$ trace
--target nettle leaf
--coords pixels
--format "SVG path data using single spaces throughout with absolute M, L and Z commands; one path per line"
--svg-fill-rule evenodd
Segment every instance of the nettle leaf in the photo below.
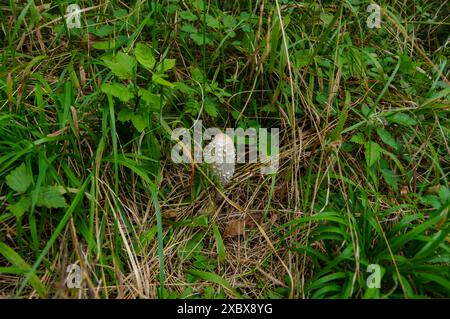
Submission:
M 174 86 L 174 84 L 169 82 L 162 77 L 164 75 L 154 74 L 153 73 L 152 80 L 154 83 L 173 88 Z
M 196 21 L 198 19 L 196 15 L 189 11 L 182 11 L 179 13 L 181 18 L 188 21 Z
M 153 69 L 154 66 L 156 62 L 151 49 L 146 45 L 142 43 L 138 43 L 136 46 L 135 51 L 135 55 L 138 62 L 147 69 L 149 70 Z
M 217 106 L 217 105 L 214 99 L 207 97 L 206 97 L 204 101 L 204 108 L 207 114 L 213 117 L 215 117 L 218 115 Z
M 183 32 L 192 33 L 197 33 L 197 28 L 195 27 L 191 24 L 184 24 L 181 28 L 181 29 Z
M 135 58 L 120 51 L 115 56 L 110 59 L 107 57 L 103 57 L 102 59 L 107 67 L 112 71 L 114 75 L 115 75 L 121 79 L 131 79 L 134 74 L 136 66 L 136 62 Z
M 28 173 L 24 162 L 20 166 L 13 170 L 10 174 L 6 176 L 6 184 L 12 189 L 17 192 L 22 193 L 26 191 L 32 182 L 32 175 Z
M 416 125 L 417 123 L 417 121 L 413 118 L 407 114 L 403 113 L 396 113 L 392 115 L 388 117 L 387 116 L 387 121 L 391 122 L 389 123 L 394 123 L 405 126 L 409 126 Z
M 190 36 L 193 41 L 198 45 L 200 46 L 206 44 L 208 44 L 212 42 L 211 38 L 206 35 L 205 34 L 205 38 L 203 34 L 194 33 L 191 33 Z
M 163 59 L 160 64 L 158 64 L 156 71 L 156 72 L 162 74 L 160 73 L 164 73 L 167 71 L 171 69 L 175 66 L 176 62 L 176 60 L 174 59 Z
M 30 209 L 31 203 L 31 198 L 28 196 L 21 196 L 19 200 L 16 202 L 8 206 L 8 210 L 10 211 L 18 218 L 22 217 L 22 215 Z
M 48 208 L 62 208 L 68 206 L 63 196 L 60 191 L 60 188 L 55 186 L 42 186 L 39 190 L 37 197 L 36 206 L 40 207 L 44 206 Z M 32 190 L 32 196 L 35 196 L 36 190 Z
M 159 109 L 161 105 L 161 100 L 160 96 L 149 91 L 145 89 L 140 88 L 138 92 L 139 95 L 146 104 L 157 108 Z
M 216 18 L 211 15 L 207 14 L 206 17 L 206 24 L 210 27 L 215 29 L 219 29 L 220 27 L 220 23 Z
M 146 122 L 143 115 L 138 113 L 139 114 L 132 114 L 132 115 L 131 119 L 134 127 L 140 132 L 141 132 L 145 129 L 147 125 L 147 120 Z
M 125 122 L 131 120 L 133 113 L 131 109 L 127 108 L 122 108 L 118 114 L 118 120 L 122 122 Z
M 112 96 L 116 97 L 123 102 L 127 102 L 128 101 L 134 97 L 133 93 L 124 85 L 119 83 L 103 83 L 101 87 L 101 91 L 106 94 L 112 95 Z
M 371 167 L 380 159 L 382 150 L 381 146 L 378 143 L 370 141 L 366 143 L 365 144 L 365 152 L 366 160 L 368 167 Z
M 384 143 L 388 145 L 397 150 L 398 150 L 399 146 L 398 144 L 392 136 L 388 131 L 382 128 L 379 128 L 376 130 L 378 135 Z

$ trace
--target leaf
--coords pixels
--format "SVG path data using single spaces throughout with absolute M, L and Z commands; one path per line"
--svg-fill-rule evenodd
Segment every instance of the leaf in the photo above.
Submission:
M 136 60 L 131 56 L 119 51 L 116 56 L 111 59 L 111 60 L 106 57 L 102 58 L 105 64 L 113 73 L 115 75 L 121 79 L 130 79 L 133 77 L 136 65 Z
M 30 197 L 26 196 L 21 196 L 19 200 L 19 201 L 16 202 L 8 206 L 8 210 L 12 212 L 16 217 L 16 218 L 20 218 L 22 217 L 24 213 L 28 211 L 31 205 L 31 201 Z
M 151 49 L 146 45 L 142 43 L 138 43 L 136 46 L 135 51 L 135 55 L 138 62 L 147 69 L 149 70 L 153 69 L 154 66 L 156 61 L 154 57 Z
M 215 239 L 217 249 L 218 257 L 219 261 L 224 261 L 226 257 L 226 252 L 222 237 L 218 228 L 216 224 L 212 224 L 212 228 Z
M 146 128 L 147 124 L 142 114 L 132 114 L 132 115 L 131 119 L 134 127 L 140 132 L 141 132 Z
M 222 21 L 225 27 L 229 28 L 233 28 L 237 23 L 236 19 L 234 17 L 230 15 L 224 15 L 223 19 Z
M 204 108 L 207 114 L 213 117 L 215 117 L 218 115 L 217 106 L 216 102 L 212 98 L 206 97 L 204 101 Z
M 388 131 L 382 128 L 378 128 L 376 131 L 381 140 L 386 144 L 397 150 L 398 150 L 399 146 L 398 144 L 392 136 Z
M 159 110 L 161 105 L 161 98 L 160 96 L 149 91 L 145 89 L 140 88 L 138 92 L 139 95 L 146 104 L 153 106 Z
M 193 12 L 187 11 L 182 11 L 179 13 L 181 18 L 188 21 L 196 21 L 198 19 L 197 16 L 192 13 Z
M 181 28 L 182 31 L 189 33 L 197 33 L 197 28 L 195 27 L 191 24 L 184 24 Z
M 228 290 L 232 293 L 234 298 L 242 298 L 242 296 L 224 279 L 220 276 L 216 274 L 211 272 L 207 272 L 195 269 L 192 269 L 187 271 L 187 273 L 200 278 L 207 281 L 221 285 L 224 288 Z
M 153 74 L 152 79 L 152 80 L 154 83 L 173 88 L 174 86 L 174 84 L 169 82 L 162 77 L 162 76 L 157 74 Z
M 40 207 L 44 206 L 48 208 L 62 208 L 68 206 L 58 187 L 54 186 L 44 186 L 39 189 L 39 192 L 37 197 L 36 206 Z M 32 196 L 35 196 L 36 190 L 32 190 Z
M 32 178 L 31 174 L 29 174 L 26 168 L 25 163 L 22 163 L 20 166 L 13 170 L 10 174 L 6 176 L 6 184 L 12 189 L 17 192 L 22 193 L 26 191 L 32 182 Z
M 211 15 L 207 14 L 206 17 L 206 24 L 210 27 L 215 29 L 219 29 L 220 28 L 220 24 L 218 20 L 214 17 Z
M 180 247 L 178 251 L 178 255 L 179 255 L 181 259 L 189 260 L 193 258 L 196 255 L 200 254 L 203 248 L 203 234 L 199 233 L 197 233 L 185 244 Z
M 16 253 L 13 249 L 4 243 L 0 242 L 0 254 L 2 255 L 14 266 L 28 271 L 31 268 L 29 264 L 24 261 L 21 256 Z M 44 284 L 40 280 L 38 276 L 34 272 L 30 277 L 30 282 L 33 288 L 36 290 L 40 297 L 45 298 L 47 294 L 46 288 Z
M 176 60 L 174 59 L 164 59 L 159 63 L 157 67 L 156 72 L 162 74 L 160 73 L 164 73 L 167 71 L 171 69 L 175 66 L 176 62 Z
M 407 126 L 416 125 L 417 123 L 417 121 L 413 118 L 407 114 L 403 113 L 396 113 L 392 115 L 387 117 L 387 120 L 391 123 L 395 123 L 400 125 Z
M 133 113 L 131 109 L 127 108 L 122 108 L 119 113 L 117 119 L 122 122 L 127 122 L 125 121 L 131 120 Z
M 382 169 L 381 171 L 386 182 L 389 185 L 396 191 L 398 190 L 398 177 L 389 169 Z
M 382 149 L 378 143 L 374 142 L 370 141 L 370 142 L 365 143 L 365 150 L 366 160 L 368 167 L 372 167 L 380 158 L 381 156 Z
M 101 89 L 102 92 L 113 96 L 116 97 L 123 102 L 127 102 L 128 101 L 134 97 L 133 93 L 124 85 L 119 83 L 113 82 L 115 83 L 106 83 L 102 84 Z
M 204 34 L 192 33 L 191 32 L 190 36 L 193 41 L 198 45 L 201 46 L 205 44 L 208 44 L 212 42 L 211 38 L 205 35 L 205 37 L 202 35 Z

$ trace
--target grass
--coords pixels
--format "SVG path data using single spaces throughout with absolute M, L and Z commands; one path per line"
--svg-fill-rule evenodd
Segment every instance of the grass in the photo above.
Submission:
M 448 1 L 381 1 L 381 28 L 367 27 L 369 1 L 198 1 L 75 1 L 83 10 L 80 29 L 69 29 L 64 16 L 68 1 L 34 1 L 5 1 L 0 4 L 0 297 L 26 298 L 450 298 L 449 171 L 449 20 Z M 178 127 L 192 128 L 197 119 L 206 127 L 280 128 L 279 168 L 276 174 L 262 176 L 259 163 L 238 164 L 232 182 L 224 187 L 213 178 L 206 164 L 175 164 L 171 159 L 171 132 Z M 73 263 L 81 266 L 82 287 L 68 289 L 66 268 Z M 368 286 L 367 281 L 375 263 L 381 271 L 380 288 Z

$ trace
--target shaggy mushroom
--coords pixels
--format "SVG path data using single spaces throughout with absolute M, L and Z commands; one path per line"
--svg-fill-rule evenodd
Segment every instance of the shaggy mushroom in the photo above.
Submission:
M 216 176 L 219 181 L 222 185 L 228 184 L 231 180 L 234 174 L 235 168 L 235 149 L 233 141 L 228 135 L 222 133 L 218 133 L 214 138 L 204 149 L 204 156 L 205 160 L 209 165 L 214 176 Z

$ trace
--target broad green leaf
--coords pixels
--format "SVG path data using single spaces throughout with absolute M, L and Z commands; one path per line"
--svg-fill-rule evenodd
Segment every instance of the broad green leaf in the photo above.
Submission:
M 237 21 L 233 16 L 229 15 L 224 15 L 222 22 L 226 28 L 232 28 L 237 25 Z
M 397 150 L 399 145 L 388 131 L 382 128 L 379 128 L 376 130 L 378 135 L 384 143 L 388 145 Z
M 10 211 L 18 218 L 22 217 L 23 214 L 28 211 L 31 205 L 31 200 L 29 196 L 21 196 L 19 200 L 16 202 L 8 206 L 8 210 Z
M 127 102 L 128 101 L 134 97 L 133 93 L 124 85 L 119 83 L 106 83 L 102 84 L 101 89 L 105 94 L 109 94 L 115 97 L 116 97 L 123 102 Z
M 398 177 L 389 169 L 382 169 L 381 171 L 386 182 L 389 185 L 396 191 L 398 190 Z
M 139 95 L 145 103 L 159 109 L 161 105 L 161 98 L 160 96 L 149 91 L 145 89 L 140 88 L 138 92 Z
M 181 28 L 182 31 L 189 33 L 197 33 L 197 28 L 195 27 L 191 24 L 184 24 Z
M 204 38 L 203 34 L 195 33 L 191 33 L 190 36 L 193 41 L 198 45 L 200 46 L 206 44 L 208 44 L 212 42 L 211 38 L 206 35 Z
M 141 132 L 145 129 L 147 125 L 147 121 L 144 118 L 142 114 L 132 114 L 132 115 L 131 119 L 134 127 L 140 132 Z
M 382 149 L 378 143 L 374 142 L 370 141 L 370 142 L 365 143 L 365 150 L 366 162 L 368 166 L 368 167 L 372 167 L 380 158 L 381 157 Z
M 174 59 L 163 59 L 158 65 L 156 71 L 156 72 L 160 74 L 165 72 L 171 69 L 175 66 L 176 62 L 176 60 Z
M 26 191 L 32 182 L 32 178 L 31 174 L 29 174 L 25 165 L 23 162 L 20 166 L 13 170 L 10 174 L 6 176 L 6 184 L 12 189 L 17 192 L 22 193 Z
M 217 106 L 216 102 L 212 99 L 208 97 L 206 97 L 204 101 L 204 108 L 207 114 L 213 117 L 215 117 L 218 115 Z
M 158 74 L 153 74 L 152 79 L 152 80 L 154 83 L 173 88 L 174 86 L 174 84 L 169 82 L 163 78 L 163 77 Z
M 131 120 L 133 114 L 132 110 L 126 107 L 124 108 L 122 108 L 119 113 L 117 119 L 122 122 L 124 122 L 130 120 Z
M 106 57 L 102 58 L 105 64 L 113 73 L 115 75 L 121 79 L 131 79 L 134 74 L 136 66 L 136 60 L 131 56 L 119 51 L 116 56 L 109 59 Z
M 198 19 L 197 16 L 192 13 L 193 12 L 187 11 L 182 11 L 179 13 L 181 18 L 188 21 L 196 21 Z
M 58 187 L 54 186 L 44 186 L 39 189 L 39 192 L 37 198 L 36 205 L 40 207 L 44 206 L 48 208 L 62 208 L 68 206 Z M 32 193 L 33 197 L 36 192 L 36 190 L 33 190 Z
M 206 24 L 210 27 L 215 29 L 219 29 L 220 27 L 220 22 L 214 17 L 208 14 L 206 16 Z
M 154 66 L 156 61 L 153 55 L 152 51 L 148 46 L 143 43 L 138 43 L 136 46 L 135 51 L 135 55 L 138 62 L 147 69 L 149 70 L 153 69 Z
M 417 123 L 417 121 L 413 118 L 407 114 L 403 113 L 396 113 L 392 115 L 387 117 L 387 120 L 391 123 L 395 123 L 400 125 L 407 126 L 416 125 Z

